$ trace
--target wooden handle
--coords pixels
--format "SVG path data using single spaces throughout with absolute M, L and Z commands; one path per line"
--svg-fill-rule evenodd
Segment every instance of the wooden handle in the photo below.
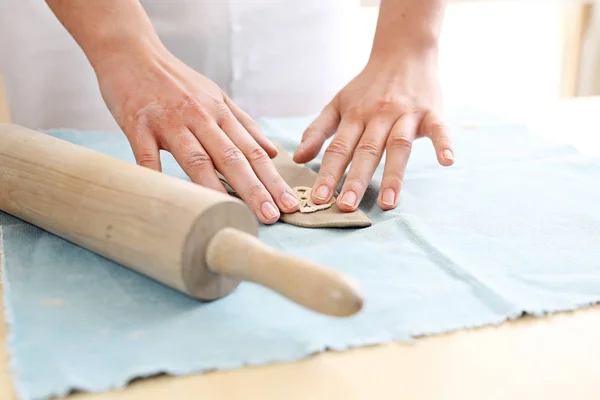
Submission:
M 269 288 L 305 307 L 320 313 L 335 316 L 349 316 L 355 314 L 362 309 L 363 300 L 356 287 L 339 273 L 311 262 L 286 255 L 278 252 L 268 247 L 255 237 L 234 228 L 224 228 L 215 234 L 207 247 L 206 260 L 209 269 L 216 273 L 236 279 L 254 282 Z

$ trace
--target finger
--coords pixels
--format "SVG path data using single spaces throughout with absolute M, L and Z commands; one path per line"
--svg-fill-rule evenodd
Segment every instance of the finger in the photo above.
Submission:
M 392 128 L 386 144 L 386 158 L 378 203 L 382 209 L 388 210 L 396 207 L 406 167 L 415 137 L 418 123 L 416 115 L 412 114 L 407 114 L 396 121 Z
M 273 163 L 266 152 L 246 131 L 233 115 L 224 119 L 221 124 L 222 129 L 229 137 L 235 146 L 240 149 L 249 162 L 252 169 L 260 181 L 261 181 L 275 201 L 279 209 L 287 213 L 291 213 L 297 211 L 300 205 L 299 201 L 295 193 L 284 180 L 277 171 Z
M 225 103 L 231 111 L 234 116 L 245 129 L 266 152 L 270 158 L 276 157 L 278 153 L 276 147 L 264 134 L 258 123 L 249 115 L 232 101 L 229 97 L 225 96 Z
M 165 141 L 170 152 L 189 178 L 195 183 L 205 187 L 225 193 L 227 192 L 217 175 L 214 166 L 210 157 L 197 139 L 187 127 L 182 127 L 178 133 L 173 132 L 163 135 Z
M 157 140 L 153 133 L 148 129 L 143 129 L 130 139 L 128 135 L 127 137 L 131 147 L 137 164 L 144 167 L 160 172 L 162 172 L 159 147 Z
M 326 140 L 333 135 L 340 122 L 340 117 L 335 100 L 324 108 L 319 115 L 308 127 L 304 132 L 301 143 L 295 153 L 293 158 L 296 163 L 305 163 L 310 161 L 316 157 Z
M 394 121 L 394 120 L 379 118 L 373 120 L 368 124 L 364 134 L 357 145 L 352 159 L 351 166 L 337 202 L 337 206 L 341 211 L 350 212 L 356 210 L 376 169 L 380 162 L 385 150 L 386 142 Z
M 319 173 L 312 190 L 312 199 L 315 204 L 323 204 L 330 200 L 336 189 L 352 157 L 354 150 L 360 139 L 364 131 L 364 126 L 362 122 L 347 119 L 343 119 L 334 138 L 327 148 L 320 168 Z
M 216 122 L 205 122 L 191 129 L 211 158 L 218 171 L 223 175 L 242 200 L 253 210 L 261 222 L 270 225 L 279 219 L 280 213 L 269 193 L 252 169 L 248 161 L 242 152 L 221 129 Z
M 451 140 L 446 126 L 436 114 L 430 111 L 425 116 L 422 122 L 421 134 L 430 138 L 435 149 L 438 161 L 443 166 L 451 166 L 454 162 L 454 153 Z

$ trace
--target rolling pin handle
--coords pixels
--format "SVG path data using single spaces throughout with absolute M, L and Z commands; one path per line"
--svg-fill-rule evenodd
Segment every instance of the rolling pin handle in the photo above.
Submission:
M 289 299 L 316 312 L 332 316 L 345 317 L 353 315 L 360 311 L 363 305 L 363 299 L 355 285 L 346 279 L 342 274 L 309 261 L 300 259 L 275 251 L 264 244 L 256 237 L 233 228 L 224 228 L 218 232 L 209 243 L 206 253 L 206 262 L 209 269 L 216 273 L 236 279 L 254 282 L 269 288 Z

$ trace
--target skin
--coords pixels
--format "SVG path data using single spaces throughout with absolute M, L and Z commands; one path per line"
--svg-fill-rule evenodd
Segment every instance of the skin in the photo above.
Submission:
M 220 172 L 264 224 L 271 224 L 279 220 L 280 212 L 291 213 L 298 210 L 300 204 L 294 193 L 277 172 L 271 160 L 277 155 L 276 148 L 263 134 L 255 121 L 235 104 L 214 82 L 187 66 L 168 51 L 160 41 L 138 0 L 46 0 L 49 7 L 82 49 L 95 71 L 105 103 L 128 139 L 137 163 L 161 172 L 159 150 L 169 151 L 193 182 L 226 193 L 215 171 Z M 314 159 L 328 137 L 335 136 L 327 150 L 313 191 L 315 204 L 328 202 L 349 164 L 350 169 L 337 205 L 343 212 L 356 209 L 377 166 L 386 151 L 386 163 L 379 204 L 385 210 L 396 206 L 412 142 L 418 137 L 429 137 L 434 143 L 440 164 L 448 166 L 453 163 L 452 147 L 448 134 L 440 118 L 441 98 L 436 76 L 438 39 L 445 5 L 442 0 L 382 0 L 376 33 L 370 58 L 364 70 L 336 95 L 304 133 L 302 141 L 294 156 L 295 162 L 304 163 Z
M 304 133 L 302 141 L 294 156 L 294 161 L 305 164 L 316 156 L 327 139 L 336 134 L 326 149 L 318 178 L 314 184 L 312 198 L 317 205 L 329 201 L 348 166 L 350 167 L 337 201 L 340 210 L 348 212 L 356 210 L 384 153 L 386 157 L 378 204 L 384 210 L 394 209 L 397 204 L 406 167 L 414 140 L 423 137 L 430 138 L 435 148 L 438 161 L 442 166 L 450 166 L 455 161 L 450 137 L 441 117 L 441 91 L 436 74 L 437 70 L 438 42 L 443 18 L 444 2 L 440 0 L 418 0 L 414 1 L 382 0 L 374 43 L 369 61 L 361 73 L 339 92 Z

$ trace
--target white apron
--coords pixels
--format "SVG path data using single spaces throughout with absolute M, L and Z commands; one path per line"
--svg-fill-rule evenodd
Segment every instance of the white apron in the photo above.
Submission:
M 353 26 L 359 5 L 359 0 L 146 0 L 141 0 L 165 46 L 190 66 L 216 82 L 242 108 L 256 118 L 306 115 L 319 111 L 330 99 L 358 70 L 351 62 Z M 3 75 L 8 103 L 13 122 L 35 129 L 66 128 L 94 130 L 119 130 L 102 100 L 94 73 L 81 50 L 42 0 L 0 0 L 0 71 Z

